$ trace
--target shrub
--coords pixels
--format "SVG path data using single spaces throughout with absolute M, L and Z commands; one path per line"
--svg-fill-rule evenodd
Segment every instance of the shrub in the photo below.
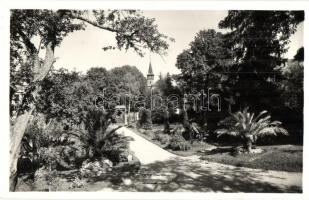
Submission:
M 138 121 L 139 127 L 146 129 L 152 129 L 152 124 L 151 111 L 149 109 L 141 108 L 139 112 L 139 123 Z
M 23 138 L 22 141 L 20 156 L 21 156 L 18 161 L 18 169 L 19 173 L 28 171 L 32 171 L 36 170 L 41 166 L 45 164 L 54 168 L 66 168 L 70 165 L 68 157 L 63 154 L 71 147 L 67 140 L 69 136 L 68 134 L 64 134 L 64 132 L 62 124 L 58 122 L 53 120 L 46 124 L 44 115 L 35 115 L 28 125 Z M 69 155 L 70 159 L 74 156 Z M 78 151 L 82 149 L 77 147 Z M 78 152 L 75 149 L 74 152 Z M 63 150 L 66 149 L 66 151 Z
M 130 138 L 117 133 L 116 132 L 121 126 L 115 128 L 109 129 L 110 124 L 113 122 L 113 117 L 114 111 L 104 111 L 101 109 L 94 107 L 88 107 L 87 112 L 85 123 L 85 133 L 81 132 L 79 139 L 85 143 L 87 147 L 91 147 L 93 150 L 93 158 L 100 158 L 105 157 L 111 160 L 115 165 L 120 161 L 120 154 L 128 150 Z
M 157 140 L 158 141 L 162 144 L 164 145 L 169 144 L 170 138 L 170 136 L 166 134 L 158 133 L 160 134 L 155 134 L 155 135 L 153 139 L 153 140 Z
M 151 138 L 155 137 L 154 136 L 154 134 L 150 131 L 146 130 L 141 133 Z
M 162 109 L 154 109 L 152 112 L 151 118 L 152 116 L 152 122 L 156 124 L 160 124 L 164 123 L 164 113 Z
M 285 129 L 281 127 L 281 121 L 271 121 L 271 116 L 267 115 L 267 111 L 263 111 L 259 113 L 255 118 L 253 113 L 248 112 L 248 107 L 243 110 L 231 115 L 231 117 L 227 118 L 218 124 L 225 127 L 224 128 L 216 130 L 218 137 L 225 134 L 233 136 L 239 139 L 242 144 L 243 148 L 248 152 L 252 152 L 252 146 L 257 140 L 257 138 L 269 135 L 275 135 L 275 136 L 279 133 L 286 135 L 288 135 L 288 133 Z
M 190 149 L 191 149 L 191 147 L 190 143 L 185 140 L 180 134 L 174 134 L 170 139 L 170 141 L 168 147 L 169 148 L 176 151 L 186 151 Z

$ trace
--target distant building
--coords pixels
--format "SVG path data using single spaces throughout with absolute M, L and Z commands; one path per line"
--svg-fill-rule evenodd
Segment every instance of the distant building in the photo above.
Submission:
M 147 86 L 150 88 L 152 88 L 154 83 L 154 75 L 151 63 L 150 61 L 149 66 L 147 77 Z

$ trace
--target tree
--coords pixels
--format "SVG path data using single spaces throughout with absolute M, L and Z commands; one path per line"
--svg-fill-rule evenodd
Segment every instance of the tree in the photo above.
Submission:
M 223 73 L 228 71 L 228 66 L 230 66 L 232 62 L 232 53 L 226 44 L 225 36 L 221 33 L 211 29 L 212 30 L 202 30 L 198 32 L 194 39 L 190 44 L 190 48 L 184 51 L 177 56 L 177 60 L 176 67 L 181 70 L 181 74 L 179 78 L 183 85 L 185 92 L 200 92 L 208 87 L 218 88 L 218 86 L 227 76 Z
M 277 69 L 280 73 L 281 77 L 277 82 L 277 86 L 280 93 L 280 97 L 283 101 L 281 107 L 282 113 L 290 113 L 288 115 L 280 114 L 280 120 L 286 124 L 286 128 L 292 132 L 290 140 L 298 143 L 302 143 L 303 139 L 303 117 L 304 95 L 304 65 L 302 61 L 296 60 L 289 60 L 285 64 L 277 67 Z M 299 49 L 294 57 L 298 56 L 300 51 Z
M 146 90 L 146 80 L 142 73 L 134 66 L 125 65 L 125 66 L 113 68 L 110 71 L 111 76 L 115 79 L 113 81 L 121 91 L 118 92 L 130 95 L 131 95 L 131 97 L 140 95 L 145 94 Z
M 304 11 L 229 11 L 227 16 L 219 24 L 219 28 L 229 29 L 230 31 L 227 36 L 229 43 L 235 53 L 234 57 L 237 62 L 235 68 L 237 68 L 235 79 L 236 84 L 235 84 L 234 88 L 238 88 L 238 92 L 240 95 L 241 108 L 243 106 L 249 105 L 257 110 L 263 107 L 271 109 L 270 105 L 281 100 L 276 97 L 279 96 L 275 83 L 269 80 L 279 73 L 274 70 L 276 66 L 283 64 L 286 60 L 283 56 L 286 51 L 287 51 L 290 35 L 294 33 L 298 24 L 304 20 Z
M 111 77 L 107 70 L 105 68 L 101 67 L 93 67 L 88 70 L 85 77 L 86 81 L 89 82 L 92 86 L 96 93 L 101 94 L 102 94 L 103 90 L 107 88 L 107 87 L 111 81 Z M 111 92 L 110 90 L 109 92 Z
M 169 113 L 167 108 L 164 108 L 163 112 L 164 118 L 164 128 L 163 132 L 167 134 L 170 134 L 170 128 L 169 117 Z
M 304 60 L 304 47 L 302 47 L 298 49 L 296 55 L 294 56 L 294 60 L 299 62 L 303 62 Z
M 24 84 L 23 92 L 20 103 L 28 106 L 16 106 L 23 109 L 16 110 L 16 118 L 13 123 L 11 134 L 10 151 L 10 176 L 11 190 L 14 190 L 17 179 L 16 172 L 16 165 L 19 154 L 21 141 L 31 115 L 35 107 L 35 100 L 40 89 L 37 84 L 44 79 L 51 69 L 55 61 L 54 52 L 56 47 L 60 45 L 64 37 L 72 32 L 85 29 L 86 25 L 89 24 L 103 30 L 115 33 L 115 38 L 117 43 L 116 47 L 103 47 L 103 50 L 114 48 L 123 49 L 127 50 L 132 49 L 142 56 L 145 49 L 149 49 L 153 52 L 163 54 L 168 47 L 167 37 L 158 31 L 153 19 L 146 18 L 136 11 L 128 10 L 99 11 L 97 10 L 88 11 L 60 10 L 12 10 L 10 27 L 11 29 L 10 45 L 11 57 L 11 71 L 15 71 L 25 64 L 25 60 L 30 59 L 26 62 L 30 64 L 33 78 L 28 83 Z M 40 49 L 45 50 L 45 59 L 39 57 Z M 32 39 L 36 37 L 40 41 L 38 47 L 34 44 Z M 13 84 L 11 91 L 15 93 L 16 88 Z
M 220 122 L 221 125 L 226 126 L 226 128 L 215 130 L 219 137 L 222 135 L 227 134 L 239 138 L 242 143 L 245 150 L 250 153 L 252 150 L 252 144 L 256 141 L 258 137 L 261 137 L 267 135 L 276 135 L 279 133 L 286 135 L 288 135 L 288 133 L 285 129 L 280 126 L 282 122 L 278 121 L 271 121 L 271 116 L 267 115 L 267 111 L 261 111 L 255 118 L 254 113 L 248 112 L 248 108 L 246 108 L 242 111 L 230 115 L 232 116 Z
M 233 65 L 234 64 L 233 55 L 225 35 L 212 29 L 210 30 L 202 30 L 198 32 L 194 39 L 190 44 L 190 48 L 185 50 L 177 56 L 177 60 L 176 67 L 180 69 L 181 73 L 178 77 L 178 81 L 185 94 L 194 94 L 197 98 L 199 94 L 204 94 L 204 100 L 201 98 L 196 101 L 199 105 L 211 102 L 205 102 L 205 94 L 207 94 L 209 89 L 213 93 L 221 95 L 221 100 L 234 94 L 231 88 L 232 83 L 231 82 L 234 70 Z M 202 111 L 198 105 L 194 116 L 202 127 L 207 122 L 208 127 L 211 131 L 215 127 L 222 114 L 226 114 L 223 112 L 212 112 L 208 107 L 206 112 L 204 108 Z M 187 101 L 191 101 L 192 96 L 189 96 Z

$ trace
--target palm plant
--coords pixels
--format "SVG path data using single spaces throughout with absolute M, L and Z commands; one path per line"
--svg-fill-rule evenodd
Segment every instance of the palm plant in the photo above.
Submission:
M 252 148 L 252 145 L 256 142 L 257 138 L 264 136 L 271 135 L 275 135 L 279 134 L 288 135 L 287 130 L 281 127 L 282 122 L 278 121 L 271 121 L 271 117 L 267 111 L 261 111 L 255 118 L 255 114 L 248 112 L 248 108 L 246 108 L 242 111 L 239 111 L 235 113 L 231 114 L 231 116 L 227 118 L 220 122 L 219 121 L 219 126 L 223 126 L 225 128 L 218 129 L 215 131 L 219 137 L 223 135 L 230 135 L 239 138 L 243 146 L 246 151 L 251 152 Z
M 85 132 L 80 134 L 79 137 L 86 145 L 92 153 L 90 153 L 94 155 L 89 156 L 93 158 L 106 157 L 116 163 L 118 162 L 120 154 L 121 154 L 127 151 L 129 147 L 129 141 L 132 140 L 131 138 L 117 133 L 115 132 L 123 126 L 114 127 L 110 125 L 114 122 L 113 117 L 114 111 L 105 111 L 92 106 L 87 108 L 87 113 L 85 121 Z

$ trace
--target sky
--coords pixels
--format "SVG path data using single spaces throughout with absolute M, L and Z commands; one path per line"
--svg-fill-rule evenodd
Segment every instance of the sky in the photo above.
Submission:
M 92 67 L 102 67 L 109 69 L 126 65 L 136 66 L 146 77 L 150 60 L 152 64 L 153 70 L 155 75 L 155 79 L 158 79 L 160 73 L 165 74 L 168 72 L 171 74 L 176 74 L 180 72 L 175 66 L 177 56 L 184 50 L 188 48 L 190 43 L 198 32 L 203 29 L 213 29 L 224 32 L 218 28 L 218 23 L 227 15 L 227 11 L 143 11 L 144 15 L 148 17 L 155 18 L 160 32 L 175 39 L 175 42 L 171 42 L 166 56 L 162 57 L 158 55 L 148 53 L 143 57 L 139 56 L 131 50 L 127 51 L 113 50 L 103 51 L 102 47 L 115 44 L 114 34 L 107 31 L 101 30 L 90 25 L 88 25 L 85 31 L 77 31 L 72 33 L 65 37 L 60 47 L 56 48 L 55 53 L 57 60 L 54 66 L 58 68 L 62 67 L 71 70 L 79 71 L 84 73 Z M 290 39 L 291 41 L 289 50 L 285 56 L 292 59 L 299 47 L 303 46 L 303 23 L 298 26 L 297 31 Z

